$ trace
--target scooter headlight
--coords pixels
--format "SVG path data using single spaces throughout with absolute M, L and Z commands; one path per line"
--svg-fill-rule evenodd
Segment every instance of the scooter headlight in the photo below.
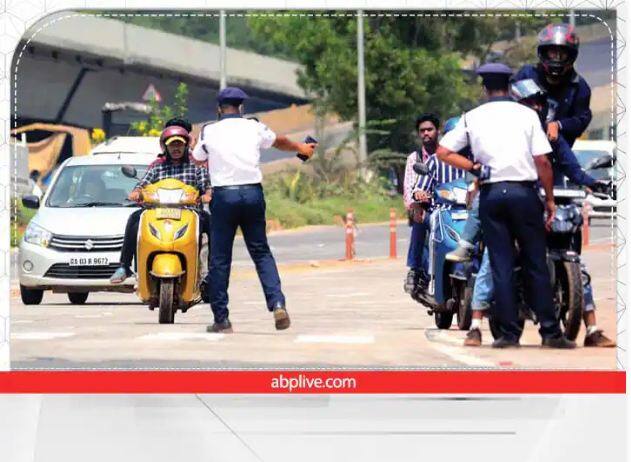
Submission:
M 26 229 L 23 237 L 24 241 L 33 244 L 39 245 L 43 247 L 48 247 L 49 244 L 52 237 L 52 233 L 46 230 L 40 226 L 33 222 L 30 222 Z
M 440 189 L 436 192 L 441 199 L 459 204 L 465 204 L 466 202 L 467 190 L 463 188 L 452 188 L 451 190 L 447 189 Z
M 149 224 L 149 229 L 152 235 L 156 238 L 160 240 L 161 240 L 161 236 L 160 232 L 155 226 L 150 223 Z
M 188 224 L 185 225 L 177 230 L 174 236 L 174 240 L 178 239 L 184 236 L 188 228 Z
M 184 195 L 183 189 L 165 189 L 161 188 L 157 190 L 158 200 L 160 204 L 180 204 L 181 200 Z

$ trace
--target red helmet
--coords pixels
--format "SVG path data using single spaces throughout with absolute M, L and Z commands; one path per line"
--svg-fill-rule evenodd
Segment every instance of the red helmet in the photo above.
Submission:
M 163 152 L 167 152 L 167 142 L 173 138 L 179 139 L 186 144 L 186 146 L 190 145 L 190 135 L 188 131 L 182 127 L 178 126 L 169 126 L 162 131 L 160 138 L 160 145 Z
M 546 74 L 555 77 L 559 77 L 567 73 L 572 67 L 578 55 L 579 43 L 579 39 L 575 32 L 574 27 L 568 24 L 549 24 L 538 34 L 538 43 L 537 52 L 541 63 Z M 567 57 L 561 60 L 549 58 L 547 52 L 551 47 L 559 47 L 566 51 Z

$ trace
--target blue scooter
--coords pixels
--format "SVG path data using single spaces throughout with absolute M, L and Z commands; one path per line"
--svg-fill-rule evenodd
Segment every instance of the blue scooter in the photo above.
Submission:
M 441 329 L 447 329 L 451 327 L 454 315 L 456 315 L 459 329 L 468 330 L 471 323 L 471 312 L 469 308 L 473 292 L 473 273 L 477 273 L 478 257 L 469 262 L 450 262 L 445 259 L 446 254 L 456 249 L 468 215 L 466 204 L 467 184 L 463 178 L 443 184 L 434 190 L 434 209 L 429 218 L 430 226 L 424 243 L 422 269 L 418 283 L 411 293 L 413 299 L 428 308 L 428 315 L 434 315 L 436 326 Z M 419 163 L 414 166 L 417 174 L 427 174 L 427 168 Z

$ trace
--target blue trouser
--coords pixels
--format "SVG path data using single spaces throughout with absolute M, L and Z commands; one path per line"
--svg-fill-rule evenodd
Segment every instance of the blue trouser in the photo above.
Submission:
M 476 244 L 482 238 L 482 227 L 479 212 L 479 194 L 476 194 L 476 196 L 472 203 L 464 229 L 460 237 L 460 242 L 465 242 L 472 245 Z
M 281 282 L 275 261 L 269 247 L 266 235 L 265 202 L 262 187 L 258 185 L 245 185 L 237 189 L 227 188 L 214 188 L 211 206 L 212 221 L 211 227 L 210 290 L 210 300 L 215 322 L 222 322 L 228 318 L 228 288 L 232 257 L 233 244 L 237 227 L 241 228 L 246 246 L 256 268 L 265 296 L 268 309 L 271 311 L 276 303 L 286 304 L 281 288 Z
M 540 321 L 540 334 L 544 339 L 562 335 L 559 323 L 554 310 L 551 284 L 546 259 L 546 243 L 543 216 L 543 206 L 533 183 L 529 182 L 499 182 L 481 186 L 480 195 L 480 213 L 485 241 L 489 254 L 493 283 L 495 290 L 495 307 L 494 314 L 497 318 L 502 336 L 509 341 L 517 341 L 521 335 L 513 276 L 514 260 L 514 241 L 517 240 L 520 249 L 526 299 Z
M 425 219 L 420 223 L 412 222 L 412 226 L 407 257 L 407 265 L 410 269 L 417 270 L 422 267 L 422 258 L 426 235 L 429 228 L 429 215 L 427 212 Z
M 493 282 L 488 249 L 485 249 L 483 255 L 479 270 L 478 270 L 475 282 L 471 306 L 473 310 L 483 310 L 488 308 L 493 298 Z

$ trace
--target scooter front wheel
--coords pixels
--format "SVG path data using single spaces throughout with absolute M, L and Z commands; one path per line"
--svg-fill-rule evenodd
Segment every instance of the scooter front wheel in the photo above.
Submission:
M 160 281 L 159 304 L 159 324 L 173 324 L 174 322 L 175 311 L 174 300 L 174 279 L 163 279 Z

